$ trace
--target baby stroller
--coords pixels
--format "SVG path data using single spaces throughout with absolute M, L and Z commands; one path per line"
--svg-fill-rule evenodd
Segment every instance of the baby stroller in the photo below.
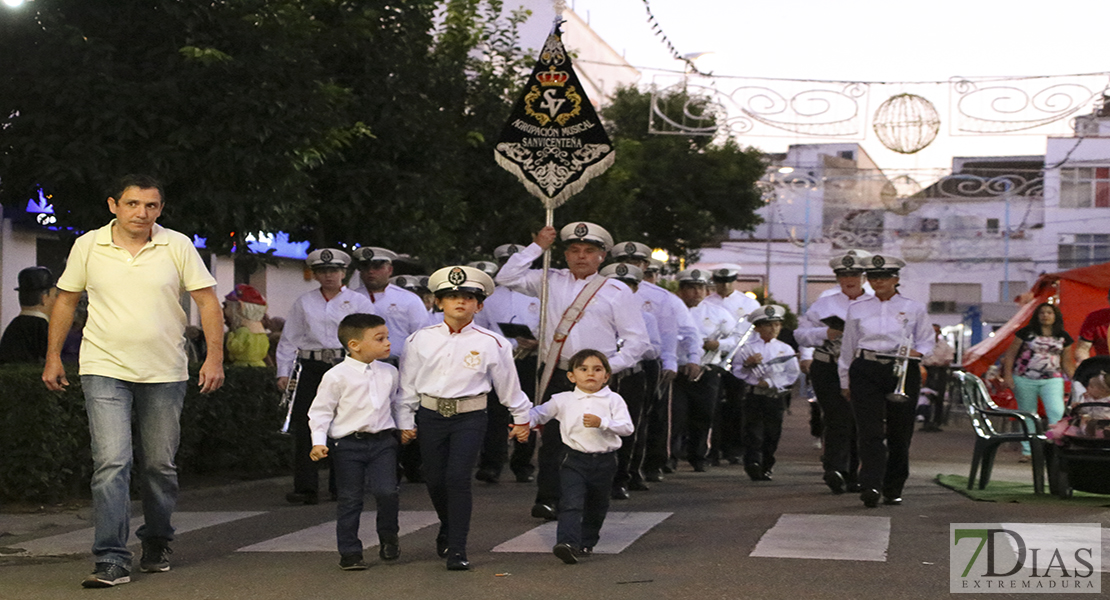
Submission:
M 1071 406 L 1063 419 L 1051 428 L 1047 435 L 1053 443 L 1049 445 L 1048 467 L 1050 492 L 1063 498 L 1070 498 L 1075 490 L 1099 494 L 1110 494 L 1110 397 L 1110 387 L 1103 376 L 1110 371 L 1110 357 L 1101 356 L 1088 359 L 1077 368 L 1074 379 L 1087 388 L 1087 396 L 1098 400 L 1080 402 Z

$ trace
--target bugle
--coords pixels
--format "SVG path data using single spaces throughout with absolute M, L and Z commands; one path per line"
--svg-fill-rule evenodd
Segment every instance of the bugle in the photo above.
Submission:
M 279 406 L 283 408 L 287 408 L 285 419 L 279 433 L 288 435 L 291 422 L 295 393 L 301 370 L 301 361 L 297 360 L 294 367 L 282 396 Z

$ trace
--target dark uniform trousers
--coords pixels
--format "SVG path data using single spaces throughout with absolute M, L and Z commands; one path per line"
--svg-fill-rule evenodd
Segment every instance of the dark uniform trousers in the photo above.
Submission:
M 855 422 L 850 404 L 842 395 L 836 362 L 825 362 L 815 359 L 810 366 L 810 378 L 821 413 L 821 419 L 823 427 L 823 455 L 822 460 L 825 471 L 837 471 L 850 483 L 856 482 L 859 463 L 857 448 Z
M 561 493 L 557 530 L 557 543 L 565 543 L 576 549 L 584 547 L 591 548 L 598 544 L 600 530 L 605 519 L 610 502 L 610 493 L 617 467 L 617 452 L 585 453 L 568 448 L 560 469 Z
M 920 371 L 914 362 L 910 363 L 906 379 L 905 391 L 911 400 L 899 402 L 889 401 L 885 397 L 894 390 L 897 384 L 893 374 L 893 364 L 856 358 L 851 364 L 849 373 L 851 404 L 856 423 L 860 463 L 859 482 L 863 489 L 876 489 L 889 498 L 900 497 L 909 472 L 909 449 L 914 428 L 915 406 L 920 387 Z
M 487 407 L 489 422 L 479 462 L 480 470 L 499 476 L 506 461 L 509 461 L 512 472 L 519 477 L 525 477 L 533 473 L 534 467 L 531 463 L 536 444 L 535 435 L 531 435 L 527 443 L 516 442 L 515 437 L 511 442 L 512 450 L 511 459 L 509 454 L 508 429 L 513 423 L 513 418 L 507 407 L 501 404 L 495 392 L 491 390 L 487 397 Z M 535 386 L 536 356 L 534 354 L 515 362 L 522 389 L 531 401 L 533 399 Z
M 332 441 L 333 448 L 330 452 L 336 477 L 338 495 L 336 532 L 339 551 L 341 555 L 361 553 L 364 546 L 358 535 L 366 485 L 369 480 L 370 490 L 376 501 L 376 530 L 381 542 L 396 542 L 399 530 L 398 518 L 399 496 L 396 464 L 399 443 L 395 429 L 374 433 L 357 433 Z
M 745 450 L 744 457 L 745 466 L 758 464 L 765 473 L 771 471 L 776 461 L 775 456 L 781 436 L 784 411 L 789 392 L 765 395 L 755 386 L 750 386 L 743 402 L 743 413 L 744 431 L 743 442 Z
M 290 431 L 293 435 L 294 467 L 293 488 L 296 493 L 318 495 L 319 485 L 319 468 L 327 459 L 317 462 L 312 461 L 310 457 L 312 445 L 311 433 L 309 429 L 308 411 L 314 399 L 323 376 L 333 365 L 327 362 L 311 360 L 299 359 L 301 366 L 294 394 L 293 409 L 290 420 Z M 336 494 L 336 486 L 334 470 L 329 471 L 329 492 Z
M 465 553 L 472 511 L 472 497 L 471 480 L 473 467 L 477 461 L 487 426 L 487 413 L 484 409 L 445 417 L 434 411 L 421 407 L 417 411 L 416 420 L 421 442 L 421 452 L 426 486 L 440 522 L 439 536 L 446 536 L 450 551 Z
M 642 409 L 639 417 L 633 416 L 635 429 L 633 451 L 629 468 L 630 482 L 642 482 L 648 449 L 649 438 L 652 434 L 652 419 L 656 410 L 657 399 L 660 382 L 662 364 L 660 360 L 647 360 L 640 362 L 643 366 L 644 385 Z M 667 427 L 665 421 L 662 427 Z
M 715 415 L 713 430 L 713 448 L 711 452 L 711 459 L 724 459 L 730 462 L 735 462 L 743 453 L 743 400 L 747 390 L 747 383 L 725 371 L 721 376 L 721 399 Z
M 713 369 L 705 369 L 696 382 L 681 374 L 675 380 L 672 407 L 671 451 L 675 460 L 687 460 L 696 467 L 705 463 L 709 454 L 713 419 L 720 392 L 721 372 Z
M 644 457 L 642 463 L 642 469 L 646 477 L 660 474 L 670 457 L 670 445 L 672 426 L 672 404 L 673 380 L 665 384 L 661 383 L 653 389 L 648 389 L 649 399 L 645 418 L 646 428 Z M 660 370 L 660 383 L 663 376 Z
M 638 372 L 628 374 L 620 378 L 618 392 L 625 401 L 634 429 L 631 435 L 622 437 L 622 447 L 617 451 L 618 465 L 614 480 L 614 485 L 627 486 L 632 479 L 642 481 L 641 464 L 632 462 L 635 455 L 635 448 L 642 423 L 646 400 L 646 372 L 643 368 L 644 363 L 649 361 L 641 361 Z

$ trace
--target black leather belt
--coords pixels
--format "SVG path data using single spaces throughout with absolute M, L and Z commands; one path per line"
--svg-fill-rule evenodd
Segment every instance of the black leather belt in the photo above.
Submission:
M 855 356 L 864 360 L 880 364 L 887 365 L 893 364 L 895 362 L 893 358 L 881 357 L 877 355 L 882 353 L 871 350 L 862 348 L 857 350 Z

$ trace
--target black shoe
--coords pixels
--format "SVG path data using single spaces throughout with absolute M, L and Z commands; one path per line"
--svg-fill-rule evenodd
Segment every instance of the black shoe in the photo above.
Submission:
M 765 470 L 762 474 L 759 480 L 762 481 L 771 481 L 772 479 L 772 470 Z
M 628 489 L 634 491 L 647 491 L 651 488 L 641 479 L 632 479 L 629 484 Z
M 447 534 L 443 533 L 437 534 L 436 543 L 436 552 L 439 557 L 444 558 L 447 556 L 449 550 Z
M 859 483 L 852 481 L 848 481 L 846 484 L 846 491 L 850 493 L 858 493 L 861 491 L 861 487 Z
M 745 465 L 745 471 L 752 481 L 759 481 L 763 480 L 763 475 L 764 471 L 759 463 L 750 463 Z
M 577 553 L 573 547 L 565 543 L 558 543 L 553 548 L 553 553 L 566 564 L 575 564 L 578 562 Z
M 693 468 L 694 472 L 706 472 L 706 462 L 701 460 L 697 461 L 690 461 Z
M 903 501 L 900 496 L 888 496 L 884 495 L 882 501 L 884 505 L 892 506 L 896 506 L 901 505 Z
M 660 482 L 664 480 L 662 472 L 653 470 L 645 472 L 644 479 L 649 482 Z
M 446 565 L 447 570 L 454 571 L 464 571 L 470 569 L 470 564 L 464 552 L 454 552 L 447 558 Z
M 589 547 L 582 547 L 578 552 L 579 557 L 588 557 L 592 556 L 593 552 L 593 546 Z
M 166 572 L 171 568 L 168 556 L 173 551 L 169 548 L 167 540 L 157 538 L 152 539 L 147 539 L 142 541 L 142 556 L 140 562 L 140 570 L 147 573 Z
M 130 582 L 130 571 L 125 567 L 112 563 L 103 562 L 96 564 L 93 572 L 83 580 L 82 587 L 89 588 L 106 588 Z
M 380 541 L 379 550 L 379 556 L 381 560 L 386 561 L 398 560 L 400 553 L 399 546 L 399 542 L 397 538 L 391 538 L 393 539 Z
M 528 483 L 532 482 L 536 479 L 532 474 L 528 473 L 517 473 L 515 476 L 516 482 L 521 483 Z
M 881 494 L 875 489 L 864 489 L 860 495 L 861 500 L 867 508 L 874 508 L 878 506 L 879 501 Z
M 480 469 L 475 473 L 475 479 L 491 484 L 495 484 L 499 482 L 499 475 L 492 470 Z
M 369 566 L 365 561 L 361 553 L 353 553 L 351 554 L 341 555 L 340 568 L 347 571 L 365 570 L 369 568 Z
M 674 473 L 677 467 L 677 459 L 669 459 L 662 467 L 662 472 L 666 474 L 670 474 Z
M 833 493 L 838 495 L 844 493 L 846 489 L 846 483 L 842 474 L 835 470 L 829 470 L 825 472 L 824 481 L 829 488 Z
M 548 505 L 541 503 L 535 503 L 531 511 L 531 516 L 535 518 L 541 518 L 547 520 L 553 520 L 557 519 L 557 514 L 554 508 Z
M 285 495 L 287 502 L 294 504 L 298 504 L 313 505 L 318 504 L 319 501 L 318 494 L 305 492 L 292 492 Z
M 613 485 L 611 492 L 611 499 L 616 500 L 625 500 L 629 499 L 629 492 L 627 487 L 618 485 Z

